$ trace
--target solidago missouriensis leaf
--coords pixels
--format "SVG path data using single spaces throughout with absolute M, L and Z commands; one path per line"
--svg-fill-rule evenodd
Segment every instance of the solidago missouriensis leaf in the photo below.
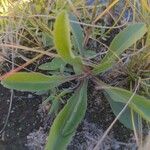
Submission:
M 68 15 L 66 11 L 65 10 L 60 13 L 59 14 L 56 18 L 56 20 L 54 26 L 54 41 L 56 49 L 58 53 L 62 58 L 63 60 L 64 58 L 64 61 L 68 62 L 72 62 L 72 61 L 75 57 L 71 49 L 72 48 L 71 44 L 70 33 L 70 25 Z
M 135 23 L 133 24 L 128 26 L 115 37 L 111 43 L 109 49 L 108 53 L 106 55 L 101 62 L 101 63 L 96 66 L 95 67 L 93 71 L 94 75 L 95 74 L 101 73 L 105 71 L 113 66 L 115 62 L 117 57 L 119 58 L 120 54 L 122 53 L 131 46 L 135 43 L 140 39 L 144 36 L 143 35 L 147 32 L 147 29 L 146 24 L 142 23 Z
M 53 88 L 64 82 L 65 82 L 65 78 L 61 76 L 48 76 L 41 73 L 31 73 L 23 72 L 19 72 L 11 75 L 2 80 L 2 82 L 1 82 L 3 86 L 8 88 L 11 89 L 19 90 L 24 91 L 40 91 L 47 90 L 51 88 Z
M 71 141 L 72 137 L 75 133 L 77 127 L 83 118 L 85 114 L 87 106 L 87 81 L 85 81 L 80 89 L 74 93 L 62 110 L 60 112 L 54 121 L 54 122 L 50 130 L 50 133 L 48 138 L 48 142 L 46 146 L 46 150 L 65 150 L 70 141 Z
M 130 103 L 129 106 L 131 108 L 136 112 L 142 116 L 145 120 L 150 121 L 150 100 L 142 96 L 135 94 Z M 121 88 L 113 87 L 112 87 L 105 89 L 105 90 L 110 97 L 110 98 L 116 102 L 118 102 L 126 104 L 130 98 L 133 94 L 132 92 Z
M 133 130 L 133 123 L 131 122 L 134 121 L 135 127 L 136 128 L 138 128 L 138 120 L 139 118 L 137 113 L 133 113 L 133 117 L 134 119 L 132 120 L 131 109 L 129 106 L 128 106 L 124 112 L 123 113 L 118 119 L 124 126 Z M 125 105 L 125 103 L 117 102 L 112 99 L 107 93 L 108 92 L 104 92 L 104 94 L 110 105 L 114 114 L 116 115 L 114 116 L 119 116 L 117 115 L 121 112 Z
M 68 63 L 74 66 L 75 72 L 82 72 L 83 67 L 81 59 L 79 56 L 75 56 L 72 51 L 71 41 L 70 32 L 70 27 L 69 18 L 67 12 L 64 10 L 60 12 L 56 18 L 56 20 L 54 26 L 54 41 L 55 47 L 58 53 L 63 60 Z
M 38 68 L 42 70 L 56 70 L 61 68 L 61 66 L 65 66 L 67 64 L 60 58 L 54 58 L 52 61 L 48 62 L 45 63 L 39 66 Z
M 82 56 L 83 54 L 84 51 L 83 50 L 84 36 L 83 30 L 80 25 L 81 24 L 79 24 L 72 22 L 71 23 L 71 31 L 73 35 L 74 46 L 77 52 L 79 52 Z M 78 22 L 79 21 L 77 17 L 75 15 L 71 13 L 70 16 L 69 16 L 72 21 L 74 21 Z

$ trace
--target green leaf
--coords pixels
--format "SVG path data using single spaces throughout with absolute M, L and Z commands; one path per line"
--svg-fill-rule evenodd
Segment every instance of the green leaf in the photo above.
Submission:
M 49 47 L 55 45 L 53 43 L 53 39 L 50 34 L 49 34 L 46 32 L 42 32 L 42 42 L 44 46 L 45 47 Z
M 57 70 L 61 68 L 61 66 L 65 66 L 67 64 L 60 58 L 55 58 L 50 62 L 48 62 L 43 64 L 38 67 L 39 69 L 44 70 Z
M 94 68 L 93 73 L 96 74 L 101 73 L 107 70 L 113 66 L 115 61 L 116 61 L 116 58 L 120 56 L 121 52 L 122 53 L 131 46 L 135 43 L 140 39 L 141 39 L 146 32 L 147 32 L 147 28 L 145 24 L 143 23 L 136 23 L 131 25 L 130 25 L 127 27 L 116 36 L 111 43 L 109 49 L 108 53 L 106 55 L 99 65 L 98 65 Z
M 129 107 L 127 107 L 125 111 L 123 113 L 118 120 L 126 127 L 133 130 L 133 127 L 131 113 L 131 108 Z M 115 102 L 105 91 L 104 94 L 110 104 L 111 107 L 113 112 L 115 115 L 116 116 L 121 112 L 125 105 L 126 104 L 124 104 L 120 102 Z M 136 128 L 138 129 L 138 117 L 137 113 L 134 113 L 134 123 Z
M 85 81 L 80 89 L 74 93 L 74 95 L 70 98 L 68 102 L 60 112 L 54 121 L 53 125 L 52 125 L 48 139 L 48 142 L 46 146 L 46 150 L 65 150 L 70 141 L 71 141 L 72 137 L 75 133 L 77 127 L 83 118 L 85 114 L 87 106 L 87 81 Z
M 60 101 L 55 99 L 52 101 L 52 102 L 49 112 L 49 114 L 53 114 L 54 113 L 56 115 L 59 109 L 60 103 Z
M 145 120 L 150 121 L 150 100 L 149 100 L 146 98 L 142 96 L 135 94 L 130 103 L 129 106 L 131 108 L 145 119 Z M 116 102 L 118 102 L 126 104 L 130 98 L 133 94 L 133 93 L 127 90 L 115 87 L 111 87 L 104 90 L 107 92 L 107 93 L 111 98 L 113 100 Z
M 84 36 L 83 30 L 79 24 L 73 22 L 69 23 L 71 24 L 71 32 L 72 30 L 74 44 L 75 50 L 79 50 L 78 51 L 82 56 L 83 54 L 83 50 Z M 69 17 L 71 21 L 75 21 L 78 22 L 78 18 L 74 15 L 72 14 L 71 13 Z
M 39 73 L 33 73 L 21 72 L 17 72 L 19 73 L 15 73 L 2 80 L 2 85 L 10 89 L 12 89 L 24 91 L 40 91 L 47 90 L 51 88 L 53 88 L 64 82 L 65 82 L 65 78 L 61 76 L 47 76 L 43 74 Z
M 92 57 L 96 56 L 97 52 L 96 54 L 96 51 L 92 50 L 85 50 L 84 55 L 86 57 Z
M 69 63 L 72 62 L 72 61 L 75 57 L 71 49 L 72 45 L 71 47 L 70 31 L 70 27 L 68 15 L 66 11 L 62 11 L 61 14 L 60 12 L 56 18 L 56 20 L 54 26 L 54 42 L 56 49 L 58 53 L 62 58 L 65 61 Z
M 56 20 L 54 26 L 54 41 L 55 47 L 58 53 L 64 61 L 73 65 L 75 70 L 75 72 L 80 73 L 82 72 L 83 67 L 81 58 L 79 56 L 75 56 L 73 53 L 71 48 L 72 48 L 71 44 L 70 31 L 70 25 L 68 15 L 66 11 L 64 10 L 60 12 L 56 18 Z

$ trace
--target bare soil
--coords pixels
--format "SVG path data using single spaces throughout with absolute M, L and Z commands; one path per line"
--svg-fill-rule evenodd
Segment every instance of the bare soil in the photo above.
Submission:
M 41 97 L 31 93 L 25 92 L 17 92 L 15 91 L 14 93 L 13 102 L 10 115 L 9 120 L 5 129 L 5 131 L 0 138 L 0 149 L 3 150 L 23 150 L 28 148 L 25 148 L 26 138 L 27 135 L 35 130 L 39 129 L 42 123 L 41 120 L 40 115 L 38 112 L 39 105 L 42 101 L 41 102 L 42 98 Z M 8 111 L 10 100 L 10 90 L 9 90 L 5 88 L 0 85 L 0 119 L 1 117 L 0 124 L 0 129 L 2 129 L 4 125 Z

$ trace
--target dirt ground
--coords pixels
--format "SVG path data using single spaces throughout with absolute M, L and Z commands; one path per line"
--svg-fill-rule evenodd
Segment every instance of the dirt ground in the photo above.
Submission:
M 3 150 L 23 150 L 25 149 L 26 137 L 30 132 L 32 132 L 40 127 L 42 123 L 41 121 L 40 115 L 37 110 L 38 110 L 40 104 L 42 99 L 41 98 L 40 96 L 37 96 L 31 93 L 23 92 L 16 92 L 15 90 L 14 94 L 12 106 L 8 123 L 7 124 L 7 128 L 6 126 L 5 131 L 0 138 L 0 149 Z M 10 100 L 10 91 L 7 89 L 6 89 L 0 85 L 0 119 L 1 117 L 0 124 L 0 131 L 3 127 L 4 123 L 5 122 L 9 106 Z

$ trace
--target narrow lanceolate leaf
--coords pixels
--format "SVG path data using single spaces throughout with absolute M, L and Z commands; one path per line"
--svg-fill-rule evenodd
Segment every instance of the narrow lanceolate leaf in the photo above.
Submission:
M 56 18 L 56 20 L 54 26 L 54 41 L 55 47 L 58 53 L 64 61 L 74 66 L 74 69 L 76 73 L 81 73 L 83 68 L 82 62 L 80 57 L 79 56 L 75 56 L 73 53 L 71 48 L 72 48 L 71 44 L 70 31 L 70 25 L 68 15 L 66 11 L 62 11 Z
M 44 70 L 55 70 L 60 69 L 60 68 L 65 66 L 67 64 L 60 58 L 55 58 L 50 62 L 48 62 L 43 64 L 38 67 L 39 69 Z
M 132 121 L 135 121 L 134 122 L 135 128 L 139 129 L 138 128 L 138 121 L 139 117 L 137 113 L 133 113 L 133 117 L 134 119 L 132 120 L 131 110 L 132 109 L 128 106 L 121 116 L 120 116 L 118 120 L 126 127 L 133 130 L 133 125 Z M 125 104 L 123 103 L 114 101 L 105 91 L 104 94 L 106 98 L 110 104 L 111 107 L 113 112 L 115 115 L 116 116 L 120 113 L 125 106 Z
M 150 121 L 150 100 L 142 96 L 140 96 L 136 94 L 135 94 L 132 99 L 129 105 L 130 108 L 132 109 L 144 118 L 145 120 Z M 118 102 L 126 104 L 133 94 L 133 93 L 127 90 L 115 87 L 110 87 L 112 88 L 105 89 L 105 90 L 107 93 L 111 98 L 113 100 L 116 102 Z
M 71 31 L 73 35 L 73 38 L 75 50 L 77 50 L 77 52 L 79 52 L 82 56 L 83 54 L 83 50 L 84 36 L 83 30 L 80 25 L 80 24 L 73 22 L 69 23 L 71 24 Z M 78 22 L 78 20 L 76 16 L 72 14 L 71 13 L 69 17 L 71 21 L 75 21 Z
M 12 89 L 24 91 L 41 91 L 50 89 L 55 87 L 64 82 L 65 82 L 65 78 L 61 76 L 47 76 L 43 74 L 39 73 L 33 73 L 21 72 L 17 72 L 19 73 L 15 73 L 2 80 L 2 85 L 10 89 Z
M 52 125 L 48 139 L 48 142 L 46 146 L 46 150 L 65 150 L 70 141 L 71 141 L 72 137 L 75 133 L 77 127 L 83 118 L 85 114 L 87 106 L 87 82 L 84 82 L 81 88 L 77 90 L 71 98 L 70 98 L 68 102 L 60 112 L 54 121 L 53 125 Z
M 56 49 L 58 53 L 62 58 L 65 61 L 69 63 L 72 62 L 72 61 L 75 57 L 71 49 L 72 48 L 71 44 L 70 33 L 70 25 L 68 16 L 66 11 L 62 11 L 56 18 L 56 20 L 54 26 L 54 42 Z
M 137 23 L 130 25 L 127 27 L 116 36 L 110 45 L 108 53 L 106 55 L 99 65 L 96 66 L 93 71 L 95 75 L 96 74 L 101 73 L 112 67 L 112 66 L 120 55 L 122 53 L 131 46 L 135 43 L 140 39 L 141 39 L 146 32 L 147 32 L 147 28 L 145 24 L 143 23 Z

